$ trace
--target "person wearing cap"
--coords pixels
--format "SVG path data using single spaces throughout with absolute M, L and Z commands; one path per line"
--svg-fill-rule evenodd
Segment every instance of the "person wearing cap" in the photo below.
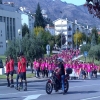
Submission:
M 20 57 L 21 69 L 21 77 L 22 81 L 21 85 L 24 85 L 23 84 L 23 80 L 25 84 L 24 92 L 25 91 L 27 91 L 27 86 L 26 73 L 26 62 L 27 62 L 25 57 L 24 56 L 23 52 L 20 52 Z M 23 87 L 24 86 L 22 86 L 22 87 Z
M 14 71 L 14 60 L 11 54 L 9 57 L 9 61 L 10 71 L 10 75 L 11 85 L 10 86 L 11 88 L 14 87 L 13 77 Z

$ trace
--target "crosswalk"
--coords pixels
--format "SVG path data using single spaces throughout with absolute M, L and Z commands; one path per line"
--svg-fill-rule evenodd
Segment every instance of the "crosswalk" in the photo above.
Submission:
M 34 95 L 29 95 L 25 97 L 26 98 L 22 100 L 35 100 L 39 98 L 39 97 L 43 95 L 44 94 L 36 94 Z

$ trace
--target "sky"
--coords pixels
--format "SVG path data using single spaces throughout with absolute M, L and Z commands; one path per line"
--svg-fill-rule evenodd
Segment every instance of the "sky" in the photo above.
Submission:
M 81 5 L 85 4 L 86 0 L 60 0 L 62 1 L 66 1 L 67 3 L 71 3 L 77 5 Z

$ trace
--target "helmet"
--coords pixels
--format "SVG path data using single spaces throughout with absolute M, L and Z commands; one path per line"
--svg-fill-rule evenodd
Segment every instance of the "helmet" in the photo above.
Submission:
M 63 59 L 61 58 L 57 58 L 58 63 L 59 62 L 63 62 Z

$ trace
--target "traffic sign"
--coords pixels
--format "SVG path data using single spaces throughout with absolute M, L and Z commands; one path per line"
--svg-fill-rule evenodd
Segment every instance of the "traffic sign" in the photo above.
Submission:
M 84 51 L 84 56 L 87 57 L 88 53 L 87 51 Z
M 50 47 L 49 43 L 46 47 L 46 50 L 49 51 L 50 51 Z

